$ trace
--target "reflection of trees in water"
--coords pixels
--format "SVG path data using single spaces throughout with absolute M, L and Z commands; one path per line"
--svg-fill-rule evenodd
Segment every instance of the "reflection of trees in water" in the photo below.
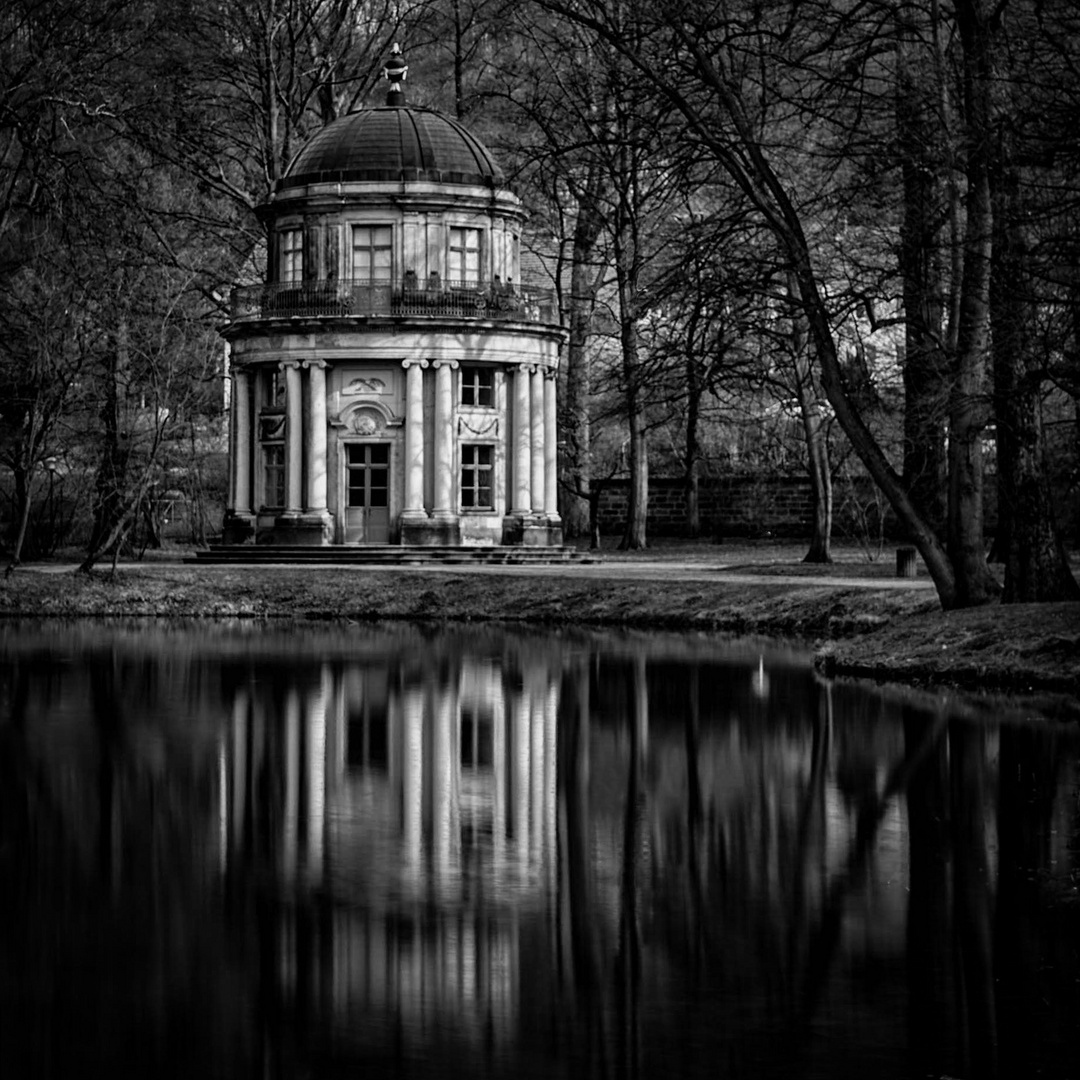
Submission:
M 1005 884 L 991 857 L 995 816 L 1007 815 L 1020 834 L 1008 845 L 1002 835 L 1002 859 L 1015 847 L 1012 889 L 1027 881 L 1028 926 L 1040 908 L 1030 883 L 1049 862 L 1046 822 L 1055 792 L 1049 765 L 1039 767 L 1042 732 L 1006 757 L 1016 732 L 1003 732 L 1001 770 L 1023 761 L 1021 773 L 1039 792 L 1015 815 L 1005 786 L 998 801 L 992 782 L 997 741 L 985 729 L 911 706 L 874 720 L 849 711 L 838 724 L 831 685 L 818 685 L 805 723 L 773 724 L 766 738 L 746 730 L 757 718 L 740 701 L 725 721 L 702 724 L 704 704 L 698 671 L 685 669 L 678 681 L 684 699 L 682 731 L 675 737 L 662 722 L 651 724 L 645 790 L 637 793 L 634 770 L 625 751 L 618 759 L 629 790 L 647 808 L 651 868 L 630 909 L 649 913 L 642 925 L 640 1014 L 651 1029 L 644 1041 L 656 1055 L 664 1044 L 686 1064 L 693 1055 L 677 1043 L 687 1018 L 664 1016 L 660 991 L 675 964 L 687 982 L 688 1009 L 698 1012 L 694 1030 L 716 1032 L 696 1049 L 699 1066 L 710 1056 L 732 1067 L 820 1053 L 816 1031 L 839 1020 L 939 1073 L 994 1075 L 1001 1025 L 1007 1022 L 1016 1039 L 1015 1013 L 1003 1020 L 1000 977 L 1010 950 L 1025 958 L 1030 980 L 1039 942 L 1005 944 L 1001 907 L 996 948 L 990 932 L 996 890 Z M 594 737 L 593 761 L 610 759 L 619 739 Z M 906 982 L 908 1011 L 890 1004 Z M 632 732 L 629 688 L 618 693 Z M 795 1052 L 789 1037 L 802 1031 L 809 1040 Z M 1029 1038 L 1012 1061 L 1031 1060 Z M 1039 827 L 1030 825 L 1035 806 L 1042 807 Z M 606 811 L 593 798 L 592 813 L 601 819 Z M 634 843 L 628 815 L 624 842 Z M 881 723 L 900 736 L 882 738 Z M 594 792 L 611 787 L 594 777 Z M 1076 1000 L 1075 990 L 1055 1000 Z
M 172 745 L 160 713 L 148 707 L 163 683 L 119 653 L 101 648 L 89 664 L 64 664 L 62 679 L 37 657 L 14 659 L 5 664 L 5 679 L 16 693 L 0 695 L 9 708 L 0 720 L 0 911 L 0 952 L 6 957 L 0 973 L 4 1069 L 15 1075 L 113 1072 L 163 1076 L 246 1067 L 245 1001 L 230 984 L 230 950 L 205 887 L 207 880 L 202 847 L 213 823 L 213 756 L 197 754 L 190 730 Z M 190 1027 L 203 1033 L 198 1046 L 189 1039 Z

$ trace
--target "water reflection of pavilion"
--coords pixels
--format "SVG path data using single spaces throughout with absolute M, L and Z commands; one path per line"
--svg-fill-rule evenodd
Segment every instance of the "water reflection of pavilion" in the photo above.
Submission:
M 282 995 L 303 1001 L 315 990 L 341 1030 L 362 1010 L 368 1032 L 373 1014 L 418 1027 L 416 1033 L 452 1030 L 455 1038 L 509 1037 L 515 1024 L 519 986 L 519 919 L 545 905 L 555 873 L 557 668 L 530 657 L 527 667 L 508 657 L 470 657 L 447 664 L 332 662 L 310 665 L 288 686 L 259 678 L 238 687 L 220 755 L 222 861 L 226 872 L 255 858 L 273 864 L 279 885 L 299 900 L 283 908 L 274 933 Z M 332 899 L 332 917 L 314 917 L 315 898 Z

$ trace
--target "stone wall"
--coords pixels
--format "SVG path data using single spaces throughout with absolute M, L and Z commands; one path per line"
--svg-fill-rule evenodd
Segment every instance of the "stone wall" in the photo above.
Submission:
M 699 491 L 701 534 L 719 537 L 803 537 L 808 535 L 812 524 L 813 501 L 808 477 L 761 477 L 749 475 L 733 475 L 702 480 Z M 682 479 L 650 479 L 647 533 L 654 536 L 678 536 L 686 533 L 685 493 Z M 621 532 L 625 523 L 629 482 L 621 480 L 606 482 L 599 501 L 600 528 L 603 533 Z
M 702 479 L 699 491 L 701 535 L 718 538 L 807 538 L 812 530 L 813 500 L 808 476 L 761 476 L 741 474 Z M 892 541 L 900 537 L 897 523 L 883 496 L 867 476 L 833 480 L 833 538 L 872 542 L 881 537 Z M 681 478 L 651 478 L 647 527 L 647 536 L 686 536 L 685 493 Z M 605 481 L 600 500 L 600 530 L 606 534 L 618 534 L 624 530 L 629 483 L 625 480 Z M 991 537 L 997 521 L 997 491 L 995 475 L 987 474 L 984 496 L 984 523 L 987 536 Z

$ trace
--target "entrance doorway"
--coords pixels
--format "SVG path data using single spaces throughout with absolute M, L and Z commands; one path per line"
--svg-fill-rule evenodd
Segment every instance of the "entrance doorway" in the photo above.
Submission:
M 388 543 L 390 535 L 389 501 L 390 463 L 390 443 L 346 443 L 346 486 L 345 543 Z

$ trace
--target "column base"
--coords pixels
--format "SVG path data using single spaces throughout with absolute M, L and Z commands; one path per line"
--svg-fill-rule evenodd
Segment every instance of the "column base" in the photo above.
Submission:
M 546 518 L 546 526 L 548 537 L 548 546 L 559 547 L 563 546 L 564 542 L 564 535 L 561 518 L 558 514 Z
M 292 512 L 275 517 L 273 529 L 266 535 L 260 537 L 260 542 L 278 544 L 288 546 L 319 546 L 330 544 L 333 538 L 333 516 L 325 510 L 297 514 Z
M 455 516 L 450 515 L 438 518 L 419 515 L 415 512 L 403 513 L 399 520 L 400 542 L 403 546 L 459 546 L 461 542 L 460 520 Z
M 222 543 L 229 545 L 239 545 L 252 542 L 255 536 L 256 516 L 251 513 L 234 511 L 230 510 L 225 513 L 222 529 Z
M 563 545 L 563 536 L 561 520 L 552 521 L 542 516 L 510 514 L 503 519 L 502 544 L 512 546 L 537 547 L 558 547 Z

